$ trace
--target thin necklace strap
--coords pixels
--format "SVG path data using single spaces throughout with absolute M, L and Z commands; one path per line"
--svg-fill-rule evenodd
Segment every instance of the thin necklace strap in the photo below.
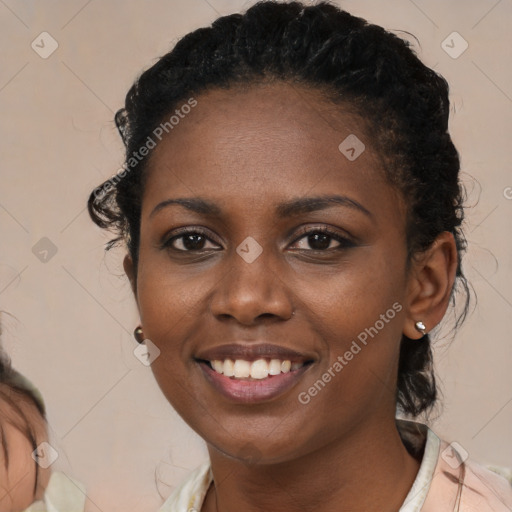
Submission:
M 465 469 L 465 464 L 463 461 L 460 467 L 460 469 L 458 483 L 458 489 L 455 503 L 454 512 L 459 512 L 462 494 L 466 470 Z

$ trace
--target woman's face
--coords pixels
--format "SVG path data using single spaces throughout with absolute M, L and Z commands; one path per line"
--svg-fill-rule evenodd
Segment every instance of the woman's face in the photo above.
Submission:
M 189 425 L 213 447 L 236 458 L 256 457 L 269 462 L 292 460 L 346 436 L 353 427 L 378 425 L 384 417 L 394 418 L 397 364 L 406 308 L 407 287 L 404 205 L 397 193 L 385 182 L 372 141 L 366 138 L 361 119 L 323 101 L 318 93 L 284 83 L 206 92 L 196 98 L 197 104 L 152 151 L 143 199 L 136 296 L 145 336 L 161 351 L 151 366 L 164 395 Z M 252 369 L 255 379 L 229 377 L 210 368 L 211 359 L 219 371 L 245 376 Z M 129 258 L 124 267 L 132 274 Z

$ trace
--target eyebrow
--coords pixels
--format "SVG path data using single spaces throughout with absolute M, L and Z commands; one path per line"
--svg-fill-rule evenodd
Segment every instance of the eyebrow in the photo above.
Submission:
M 288 218 L 300 214 L 327 209 L 333 206 L 338 205 L 351 208 L 359 211 L 370 218 L 374 218 L 373 214 L 359 202 L 346 196 L 336 195 L 309 197 L 293 199 L 279 204 L 275 209 L 276 215 L 281 218 Z M 150 218 L 163 209 L 172 205 L 178 205 L 197 213 L 208 216 L 220 216 L 222 212 L 221 208 L 216 204 L 201 198 L 182 198 L 168 199 L 161 202 L 154 208 L 150 214 Z
M 336 195 L 331 195 L 327 196 L 309 197 L 291 200 L 280 204 L 276 209 L 276 213 L 279 217 L 284 218 L 299 214 L 322 210 L 338 205 L 355 209 L 363 213 L 368 217 L 373 218 L 373 215 L 370 211 L 357 201 L 346 196 Z

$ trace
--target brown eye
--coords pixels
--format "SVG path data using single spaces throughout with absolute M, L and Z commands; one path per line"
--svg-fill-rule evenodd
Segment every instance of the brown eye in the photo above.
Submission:
M 333 237 L 327 234 L 323 233 L 311 233 L 302 238 L 307 239 L 307 243 L 311 249 L 316 250 L 322 250 L 329 249 L 333 241 Z
M 212 247 L 205 247 L 208 241 L 214 243 L 206 236 L 206 232 L 197 228 L 181 231 L 181 233 L 170 238 L 163 244 L 165 248 L 169 248 L 179 252 L 190 252 L 208 250 L 212 249 Z
M 332 250 L 338 250 L 355 246 L 354 242 L 336 232 L 324 227 L 317 227 L 304 232 L 300 238 L 296 239 L 295 244 L 304 239 L 306 247 L 298 247 L 302 250 L 310 250 L 324 252 Z M 339 245 L 332 247 L 331 245 L 334 240 Z

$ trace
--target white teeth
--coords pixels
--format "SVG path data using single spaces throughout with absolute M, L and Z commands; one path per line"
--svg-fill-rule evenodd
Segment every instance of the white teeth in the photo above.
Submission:
M 277 375 L 281 373 L 281 361 L 277 359 L 272 359 L 269 364 L 269 374 L 272 375 Z
M 255 361 L 251 364 L 250 374 L 251 378 L 256 379 L 263 379 L 267 377 L 269 373 L 269 364 L 263 359 Z
M 223 367 L 223 372 L 225 376 L 230 377 L 234 376 L 234 364 L 232 360 L 228 359 L 227 358 L 224 362 Z
M 210 362 L 214 370 L 218 373 L 222 374 L 224 371 L 224 364 L 222 361 L 218 360 L 214 360 Z
M 251 363 L 247 361 L 243 360 L 236 360 L 234 364 L 234 377 L 237 378 L 246 378 L 250 376 L 251 368 Z
M 227 359 L 225 360 L 214 360 L 210 362 L 214 371 L 227 377 L 233 377 L 238 379 L 249 378 L 261 380 L 271 376 L 278 375 L 281 373 L 287 373 L 298 369 L 305 365 L 297 361 L 292 364 L 290 360 L 286 360 L 272 359 L 268 361 L 264 359 L 259 359 L 253 362 L 240 359 L 235 360 Z
M 288 360 L 286 360 L 281 363 L 281 370 L 283 373 L 287 373 L 290 371 L 291 367 L 291 362 Z

